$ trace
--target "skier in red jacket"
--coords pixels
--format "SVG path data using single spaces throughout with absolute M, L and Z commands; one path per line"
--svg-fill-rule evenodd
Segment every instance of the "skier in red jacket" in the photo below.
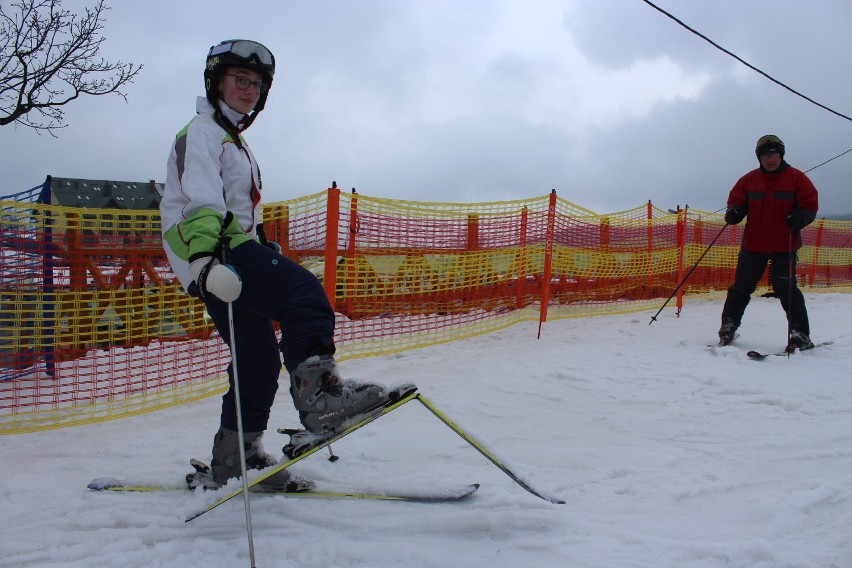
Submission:
M 719 333 L 721 346 L 729 344 L 734 338 L 744 312 L 768 263 L 772 264 L 772 287 L 787 315 L 788 323 L 788 350 L 813 348 L 804 296 L 797 286 L 795 274 L 796 252 L 802 245 L 800 231 L 815 219 L 818 209 L 818 193 L 810 179 L 801 171 L 790 166 L 784 159 L 785 145 L 776 135 L 765 135 L 758 139 L 755 151 L 761 166 L 739 179 L 729 194 L 725 219 L 728 224 L 737 224 L 747 217 L 733 285 L 729 289 L 722 313 L 722 323 Z

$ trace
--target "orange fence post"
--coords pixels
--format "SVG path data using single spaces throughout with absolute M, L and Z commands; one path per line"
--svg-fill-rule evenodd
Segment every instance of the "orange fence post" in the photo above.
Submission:
M 339 209 L 340 201 L 340 191 L 334 181 L 332 187 L 328 188 L 326 212 L 326 230 L 324 264 L 323 283 L 327 297 L 333 309 L 336 309 L 337 260 L 338 252 L 339 225 L 340 213 Z
M 65 237 L 65 243 L 68 255 L 69 280 L 70 288 L 77 290 L 84 290 L 87 286 L 86 269 L 84 255 L 82 248 L 81 227 L 80 214 L 68 212 L 66 216 L 67 223 Z
M 684 275 L 684 262 L 686 239 L 686 222 L 688 209 L 688 205 L 683 209 L 678 208 L 677 215 L 677 227 L 676 231 L 677 247 L 677 282 L 682 282 Z M 675 315 L 679 317 L 683 302 L 683 290 L 682 288 L 677 292 L 676 303 L 677 310 Z
M 552 259 L 555 225 L 556 203 L 556 191 L 554 188 L 550 194 L 549 201 L 546 230 L 545 244 L 544 273 L 540 304 L 540 317 L 538 333 L 540 339 L 542 324 L 546 321 L 550 294 L 550 287 L 552 275 Z
M 467 239 L 466 248 L 468 252 L 479 250 L 479 214 L 473 213 L 468 215 L 467 226 Z
M 350 208 L 349 238 L 346 262 L 344 263 L 345 271 L 346 300 L 345 302 L 347 313 L 350 317 L 353 312 L 354 305 L 354 293 L 356 289 L 355 282 L 355 267 L 356 239 L 358 231 L 358 199 L 356 190 L 353 187 Z
M 653 216 L 653 210 L 652 201 L 648 199 L 646 212 L 647 224 L 647 244 L 648 266 L 649 268 L 647 278 L 648 299 L 651 298 L 653 287 L 653 261 L 654 239 Z
M 819 262 L 820 252 L 823 237 L 824 219 L 820 219 L 818 222 L 816 239 L 815 242 L 815 249 L 809 274 L 808 285 L 812 287 L 814 284 L 817 266 Z

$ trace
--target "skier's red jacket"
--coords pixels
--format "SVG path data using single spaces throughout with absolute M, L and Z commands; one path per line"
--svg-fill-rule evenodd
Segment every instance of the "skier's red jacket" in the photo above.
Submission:
M 785 219 L 795 210 L 805 210 L 809 222 L 814 219 L 818 210 L 818 195 L 815 186 L 803 172 L 783 162 L 780 168 L 774 172 L 770 173 L 758 168 L 741 177 L 731 190 L 728 199 L 728 207 L 739 206 L 747 208 L 747 220 L 743 235 L 742 248 L 748 252 L 767 253 L 788 252 L 791 247 L 791 233 Z M 796 251 L 802 246 L 799 231 L 794 231 L 793 246 Z

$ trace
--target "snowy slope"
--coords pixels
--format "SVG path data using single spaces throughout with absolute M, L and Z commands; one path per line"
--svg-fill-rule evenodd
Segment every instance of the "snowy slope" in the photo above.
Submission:
M 301 500 L 256 495 L 251 502 L 257 565 L 267 567 L 445 567 L 490 568 L 505 566 L 630 568 L 635 567 L 851 568 L 852 557 L 852 294 L 807 295 L 815 341 L 835 340 L 831 347 L 758 362 L 747 359 L 746 350 L 776 351 L 785 343 L 786 324 L 778 300 L 754 298 L 735 346 L 712 348 L 722 303 L 693 299 L 677 319 L 669 308 L 649 327 L 652 312 L 545 323 L 541 340 L 535 340 L 537 324 L 525 324 L 478 338 L 397 355 L 343 362 L 343 373 L 389 383 L 412 379 L 440 409 L 518 469 L 529 482 L 568 501 L 556 506 L 529 495 L 416 403 L 408 404 L 335 445 L 340 461 L 331 464 L 322 451 L 294 466 L 294 471 L 316 479 L 322 487 L 376 490 L 482 483 L 481 489 L 467 502 L 444 504 Z M 239 497 L 186 525 L 183 520 L 208 498 L 191 494 L 103 494 L 85 489 L 91 479 L 110 475 L 140 482 L 180 482 L 191 456 L 207 460 L 218 417 L 218 399 L 120 421 L 34 434 L 0 437 L 0 565 L 7 567 L 249 567 L 243 500 Z M 298 424 L 285 387 L 280 391 L 272 422 L 277 427 Z M 285 439 L 270 428 L 266 448 L 275 452 Z

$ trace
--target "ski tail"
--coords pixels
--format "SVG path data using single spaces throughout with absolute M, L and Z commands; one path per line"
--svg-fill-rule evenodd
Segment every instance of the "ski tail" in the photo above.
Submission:
M 537 497 L 555 504 L 565 504 L 565 501 L 545 494 L 531 486 L 514 472 L 502 461 L 493 455 L 483 444 L 476 440 L 469 434 L 451 420 L 433 404 L 421 394 L 416 397 L 428 410 L 469 444 L 516 483 L 524 489 Z
M 778 356 L 789 356 L 799 351 L 808 351 L 833 344 L 833 341 L 827 341 L 823 342 L 817 343 L 808 348 L 803 350 L 796 348 L 792 348 L 789 346 L 782 351 L 770 353 L 762 353 L 754 350 L 746 352 L 748 357 L 753 360 L 763 360 L 771 355 Z

